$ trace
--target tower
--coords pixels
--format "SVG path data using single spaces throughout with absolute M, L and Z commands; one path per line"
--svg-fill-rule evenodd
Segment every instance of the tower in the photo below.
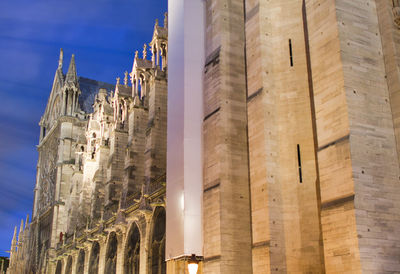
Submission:
M 47 106 L 39 124 L 41 128 L 41 133 L 38 146 L 39 158 L 32 220 L 29 230 L 30 235 L 29 252 L 30 256 L 27 260 L 26 267 L 32 271 L 44 270 L 53 272 L 49 259 L 55 256 L 54 251 L 63 239 L 60 235 L 67 235 L 75 230 L 75 225 L 67 221 L 68 216 L 78 217 L 78 213 L 75 209 L 79 202 L 78 192 L 82 191 L 81 186 L 76 184 L 76 179 L 80 176 L 79 168 L 76 173 L 74 166 L 82 165 L 81 159 L 75 157 L 75 149 L 81 152 L 82 137 L 87 117 L 87 113 L 91 110 L 95 95 L 102 86 L 110 89 L 110 85 L 77 76 L 75 58 L 72 54 L 67 73 L 63 73 L 63 52 L 61 48 L 58 67 L 56 71 Z

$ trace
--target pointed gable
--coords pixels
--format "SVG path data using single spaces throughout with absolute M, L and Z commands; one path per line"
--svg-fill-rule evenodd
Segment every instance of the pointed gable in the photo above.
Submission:
M 78 79 L 76 69 L 75 58 L 73 53 L 71 59 L 69 66 L 67 74 L 66 73 L 65 83 L 67 87 L 78 87 Z
M 64 81 L 65 77 L 62 70 L 63 66 L 63 50 L 61 47 L 60 51 L 60 55 L 59 58 L 58 67 L 55 73 L 54 79 L 49 98 L 47 104 L 45 112 L 41 119 L 40 124 L 46 127 L 48 127 L 52 124 L 51 117 L 52 119 L 51 114 L 52 113 L 59 110 L 54 110 L 55 108 L 59 108 L 59 104 L 61 95 L 61 90 L 64 85 Z
M 168 40 L 168 30 L 166 20 L 163 27 L 158 25 L 158 21 L 157 18 L 155 22 L 154 29 L 152 39 L 150 43 L 149 44 L 152 48 L 156 43 L 156 41 L 160 41 L 165 42 Z M 165 14 L 166 19 L 167 18 L 167 14 Z

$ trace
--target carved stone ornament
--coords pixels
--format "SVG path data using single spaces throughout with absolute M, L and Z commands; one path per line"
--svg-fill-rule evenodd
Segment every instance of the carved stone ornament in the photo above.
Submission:
M 394 23 L 398 29 L 399 27 L 400 29 L 400 7 L 396 6 L 394 7 L 393 8 L 393 17 Z
M 41 162 L 40 185 L 41 191 L 39 199 L 39 204 L 40 210 L 44 209 L 53 202 L 54 198 L 57 168 L 57 162 L 58 136 L 51 136 L 51 138 L 47 141 L 42 150 L 40 154 L 41 159 L 40 164 Z

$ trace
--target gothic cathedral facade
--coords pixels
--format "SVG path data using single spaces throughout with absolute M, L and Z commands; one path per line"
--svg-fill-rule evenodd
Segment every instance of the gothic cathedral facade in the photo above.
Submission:
M 7 273 L 166 273 L 165 251 L 165 202 L 167 83 L 167 16 L 163 27 L 155 23 L 153 36 L 149 49 L 145 44 L 142 57 L 136 52 L 131 73 L 126 72 L 122 84 L 117 77 L 117 84 L 113 85 L 77 76 L 75 61 L 73 54 L 67 72 L 63 74 L 63 51 L 61 50 L 59 63 L 46 109 L 39 124 L 41 129 L 38 150 L 39 154 L 32 220 L 26 219 L 25 228 L 22 222 L 18 238 L 15 230 L 11 251 L 11 262 Z M 150 61 L 146 54 L 150 49 L 152 55 Z

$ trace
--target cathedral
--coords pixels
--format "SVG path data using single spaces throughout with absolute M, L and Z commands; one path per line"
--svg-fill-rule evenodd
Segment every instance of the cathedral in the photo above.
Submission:
M 63 55 L 62 51 L 47 106 L 40 123 L 39 154 L 32 221 L 28 219 L 14 232 L 8 273 L 102 273 L 178 274 L 213 273 L 400 273 L 400 0 L 192 0 L 168 0 L 169 13 L 162 26 L 156 22 L 151 43 L 144 46 L 142 57 L 136 52 L 131 71 L 113 85 L 77 76 L 73 55 L 67 73 L 63 73 Z
M 39 154 L 32 220 L 22 223 L 17 239 L 15 231 L 11 249 L 11 263 L 7 273 L 149 273 L 165 273 L 165 198 L 167 87 L 167 16 L 163 27 L 156 22 L 149 50 L 145 44 L 142 57 L 136 52 L 131 73 L 126 72 L 122 82 L 118 77 L 115 86 L 78 76 L 73 54 L 66 75 L 63 71 L 63 52 L 61 49 L 59 62 L 45 112 L 39 123 L 41 131 L 38 147 Z M 150 49 L 151 60 L 146 56 Z M 148 264 L 138 263 L 147 260 Z

